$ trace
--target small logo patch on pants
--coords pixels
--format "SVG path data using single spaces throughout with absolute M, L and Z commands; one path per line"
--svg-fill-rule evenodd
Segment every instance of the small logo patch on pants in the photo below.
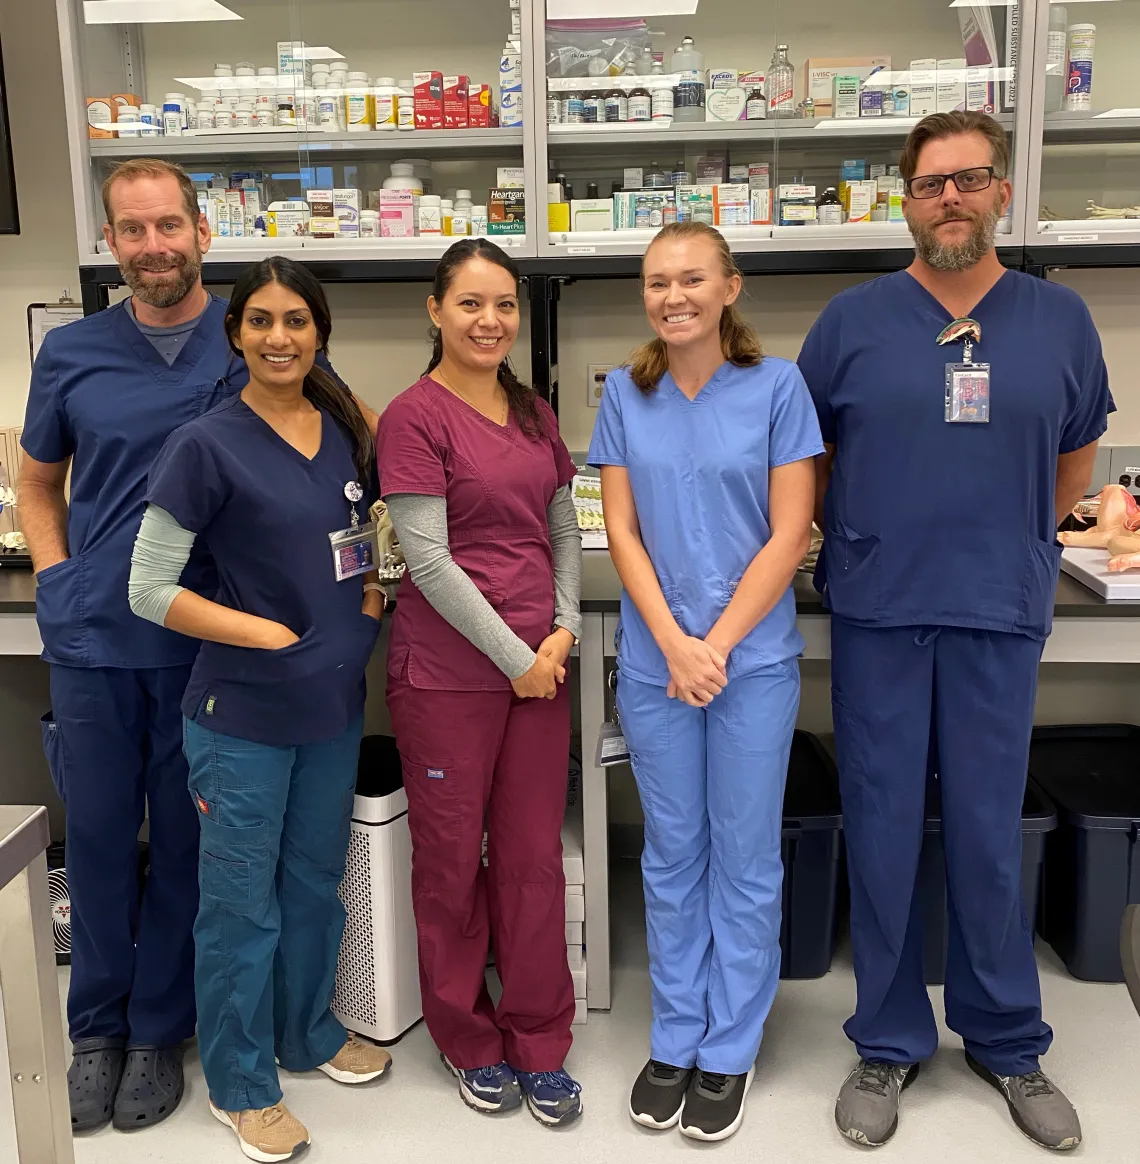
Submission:
M 204 799 L 197 795 L 196 798 L 197 805 L 201 813 L 209 816 L 209 805 Z
M 428 768 L 425 773 L 429 779 L 441 780 L 445 778 L 445 770 L 436 768 Z

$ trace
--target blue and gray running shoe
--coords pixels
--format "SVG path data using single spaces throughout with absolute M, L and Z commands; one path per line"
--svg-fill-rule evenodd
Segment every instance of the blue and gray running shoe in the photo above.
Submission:
M 549 1072 L 532 1073 L 520 1071 L 516 1073 L 519 1085 L 527 1098 L 527 1103 L 532 1115 L 546 1126 L 558 1127 L 570 1124 L 581 1115 L 583 1108 L 581 1097 L 581 1085 L 563 1070 Z
M 490 1114 L 516 1109 L 521 1103 L 520 1086 L 513 1070 L 504 1062 L 475 1069 L 461 1069 L 452 1064 L 446 1056 L 441 1054 L 441 1060 L 450 1073 L 458 1080 L 460 1097 L 467 1106 L 481 1113 Z

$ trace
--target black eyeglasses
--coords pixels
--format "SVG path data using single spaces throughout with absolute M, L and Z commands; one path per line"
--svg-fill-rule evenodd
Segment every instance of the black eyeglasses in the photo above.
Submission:
M 966 193 L 979 192 L 989 188 L 995 175 L 994 166 L 967 168 L 952 174 L 936 174 L 917 176 L 905 182 L 908 196 L 915 199 L 933 199 L 941 196 L 948 181 L 953 181 L 959 192 Z

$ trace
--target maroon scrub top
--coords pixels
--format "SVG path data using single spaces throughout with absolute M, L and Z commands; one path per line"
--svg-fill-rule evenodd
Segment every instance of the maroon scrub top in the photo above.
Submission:
M 452 556 L 510 628 L 534 650 L 553 630 L 555 592 L 553 561 L 547 511 L 556 491 L 570 482 L 577 471 L 559 434 L 555 415 L 543 399 L 535 397 L 543 435 L 528 437 L 511 414 L 505 427 L 496 424 L 427 375 L 392 401 L 379 420 L 377 454 L 382 496 L 420 494 L 446 498 L 449 543 Z M 409 571 L 400 586 L 389 646 L 388 674 L 406 676 L 413 687 L 441 690 L 501 690 L 511 687 L 509 678 L 482 652 L 438 614 L 414 584 Z

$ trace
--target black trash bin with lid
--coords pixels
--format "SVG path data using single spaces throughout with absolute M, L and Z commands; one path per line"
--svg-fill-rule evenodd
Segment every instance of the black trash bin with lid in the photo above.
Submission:
M 945 983 L 949 925 L 944 844 L 941 833 L 942 823 L 941 786 L 937 777 L 928 779 L 923 842 L 920 856 L 917 889 L 921 896 L 923 911 L 923 957 L 925 983 L 933 985 Z M 1023 802 L 1021 887 L 1025 917 L 1031 934 L 1035 924 L 1047 837 L 1057 827 L 1058 819 L 1055 807 L 1031 779 L 1027 784 Z
M 1140 762 L 1140 726 L 1113 724 L 1046 727 L 1034 729 L 1029 771 L 1057 805 L 1061 825 L 1047 843 L 1039 931 L 1077 979 L 1101 982 L 1124 982 L 1120 953 L 1120 929 L 1126 905 L 1140 903 Z
M 819 978 L 830 970 L 836 939 L 840 872 L 842 815 L 837 774 L 834 762 L 818 737 L 803 731 L 794 732 L 783 811 L 782 854 L 784 868 L 781 943 L 782 950 L 781 979 Z

